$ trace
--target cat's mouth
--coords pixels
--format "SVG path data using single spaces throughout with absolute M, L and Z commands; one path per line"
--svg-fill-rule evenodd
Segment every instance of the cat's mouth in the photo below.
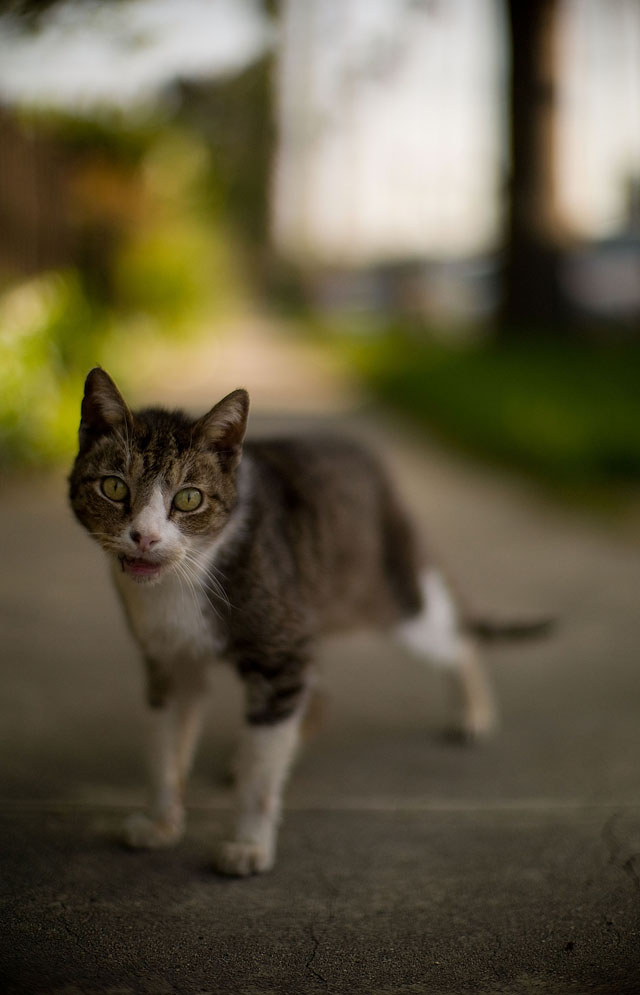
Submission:
M 124 556 L 119 556 L 122 571 L 137 581 L 148 581 L 157 578 L 164 571 L 166 564 L 150 561 L 143 558 L 131 558 Z

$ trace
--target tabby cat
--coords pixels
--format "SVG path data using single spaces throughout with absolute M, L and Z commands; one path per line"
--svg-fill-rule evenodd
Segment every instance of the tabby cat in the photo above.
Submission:
M 150 811 L 127 819 L 124 838 L 133 847 L 164 847 L 179 841 L 185 827 L 183 792 L 199 732 L 209 664 L 217 658 L 230 660 L 245 685 L 246 715 L 237 766 L 237 809 L 231 837 L 218 848 L 215 865 L 221 873 L 243 876 L 273 867 L 283 791 L 314 685 L 313 644 L 324 633 L 366 625 L 392 630 L 412 651 L 444 668 L 454 685 L 459 732 L 471 737 L 489 733 L 494 723 L 494 706 L 467 626 L 440 571 L 422 552 L 384 473 L 368 453 L 355 444 L 336 438 L 287 439 L 244 443 L 249 404 L 246 390 L 234 390 L 198 420 L 156 407 L 132 413 L 108 373 L 97 367 L 87 377 L 82 407 L 78 454 L 70 476 L 70 499 L 76 517 L 108 554 L 117 591 L 146 667 L 148 701 L 154 716 L 153 801 Z

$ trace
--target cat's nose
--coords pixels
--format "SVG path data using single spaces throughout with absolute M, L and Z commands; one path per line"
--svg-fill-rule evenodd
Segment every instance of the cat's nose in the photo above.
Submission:
M 130 532 L 130 537 L 135 544 L 139 548 L 141 552 L 148 552 L 160 541 L 160 537 L 157 536 L 150 533 L 143 533 L 133 528 Z

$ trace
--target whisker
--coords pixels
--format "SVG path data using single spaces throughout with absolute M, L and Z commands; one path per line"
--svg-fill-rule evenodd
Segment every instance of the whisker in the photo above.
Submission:
M 184 556 L 186 564 L 189 564 L 193 579 L 214 609 L 213 599 L 221 601 L 229 608 L 233 607 L 227 594 L 221 583 L 213 576 L 208 571 L 199 558 L 189 551 L 185 551 Z
M 203 577 L 195 573 L 187 562 L 182 564 L 182 569 L 189 578 L 189 582 L 194 590 L 197 588 L 213 611 L 218 618 L 222 618 L 222 615 L 216 606 L 215 601 L 220 600 L 229 605 L 225 592 L 222 590 L 218 591 L 206 582 Z
M 224 602 L 229 608 L 233 607 L 221 581 L 211 572 L 212 564 L 204 565 L 197 555 L 190 551 L 185 551 L 183 555 L 186 562 L 192 566 L 196 567 L 198 571 L 197 575 L 194 574 L 194 579 L 203 591 L 207 591 Z
M 111 533 L 94 531 L 88 531 L 89 535 L 97 540 L 103 548 L 108 547 L 117 551 L 119 549 L 117 541 Z
M 197 593 L 196 589 L 190 576 L 184 564 L 178 561 L 174 564 L 181 586 L 182 593 L 184 593 L 184 589 L 182 586 L 182 582 L 183 578 L 186 583 L 198 610 L 201 620 L 204 620 L 202 609 Z
M 201 599 L 198 592 L 197 587 L 193 579 L 189 574 L 184 565 L 181 566 L 182 574 L 191 593 L 193 600 L 196 604 L 199 616 L 204 625 L 205 620 L 205 616 Z
M 182 575 L 181 575 L 180 571 L 176 569 L 176 574 L 180 589 L 180 593 L 182 602 L 183 610 L 186 610 L 185 592 Z
M 216 610 L 215 606 L 212 602 L 212 597 L 208 596 L 210 595 L 228 604 L 228 601 L 224 591 L 219 591 L 215 588 L 205 582 L 202 578 L 192 575 L 191 580 L 200 590 L 205 596 L 215 612 Z

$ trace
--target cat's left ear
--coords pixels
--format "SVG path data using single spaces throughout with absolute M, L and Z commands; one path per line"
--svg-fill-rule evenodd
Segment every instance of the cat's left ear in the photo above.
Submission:
M 241 449 L 246 430 L 249 408 L 249 395 L 245 389 L 237 389 L 222 399 L 204 416 L 196 424 L 196 428 L 206 444 L 227 458 L 227 464 L 231 467 L 237 465 L 241 453 Z
M 132 415 L 117 387 L 109 375 L 99 366 L 90 371 L 86 379 L 81 411 L 81 422 L 79 432 L 80 449 L 88 447 L 95 439 L 112 431 L 130 430 L 132 425 Z

